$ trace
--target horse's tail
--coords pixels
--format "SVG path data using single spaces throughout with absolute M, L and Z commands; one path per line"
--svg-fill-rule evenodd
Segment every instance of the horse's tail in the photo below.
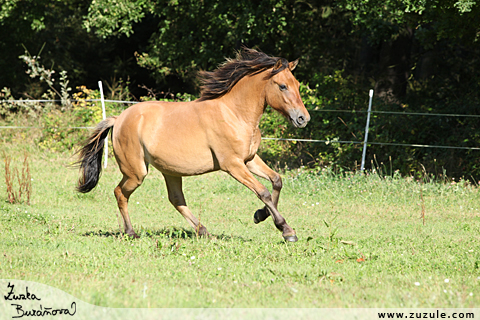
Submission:
M 81 176 L 76 187 L 77 191 L 85 194 L 95 188 L 98 183 L 101 174 L 102 168 L 101 164 L 102 160 L 104 145 L 103 141 L 107 138 L 109 130 L 113 127 L 117 117 L 109 117 L 99 123 L 95 128 L 92 134 L 85 142 L 83 147 L 78 151 L 79 159 L 77 164 L 81 172 Z

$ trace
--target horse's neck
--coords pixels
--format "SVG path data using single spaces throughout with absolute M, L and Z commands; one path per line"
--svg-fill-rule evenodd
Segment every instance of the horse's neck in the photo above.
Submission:
M 223 97 L 226 105 L 240 118 L 251 126 L 255 128 L 258 126 L 261 117 L 265 109 L 266 105 L 265 93 L 264 89 L 267 82 L 264 78 L 263 73 L 252 76 L 247 76 L 241 79 L 232 89 L 232 90 Z

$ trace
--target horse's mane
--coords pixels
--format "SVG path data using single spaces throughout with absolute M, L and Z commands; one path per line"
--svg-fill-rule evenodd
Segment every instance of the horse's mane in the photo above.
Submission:
M 255 75 L 275 66 L 278 61 L 281 60 L 282 65 L 271 72 L 266 77 L 270 77 L 280 72 L 288 67 L 288 62 L 285 58 L 272 57 L 262 52 L 244 47 L 242 50 L 238 51 L 235 59 L 228 59 L 215 70 L 211 72 L 205 71 L 199 72 L 199 79 L 201 83 L 201 94 L 200 101 L 216 99 L 228 93 L 239 80 L 248 75 Z

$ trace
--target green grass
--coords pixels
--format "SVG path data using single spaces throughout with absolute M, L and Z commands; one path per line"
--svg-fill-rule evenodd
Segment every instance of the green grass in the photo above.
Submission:
M 253 213 L 263 205 L 251 192 L 222 172 L 183 179 L 188 206 L 215 237 L 210 239 L 196 238 L 186 222 L 169 203 L 162 175 L 153 170 L 130 200 L 130 215 L 135 229 L 142 238 L 135 240 L 125 239 L 119 231 L 119 218 L 112 190 L 121 178 L 113 158 L 104 172 L 98 187 L 89 194 L 78 194 L 73 190 L 79 173 L 67 165 L 74 160 L 69 154 L 45 153 L 31 146 L 17 147 L 3 143 L 0 152 L 12 155 L 12 166 L 20 166 L 24 149 L 29 150 L 33 188 L 32 205 L 7 203 L 3 161 L 0 166 L 0 278 L 28 280 L 51 285 L 89 303 L 111 307 L 473 307 L 480 305 L 480 230 L 479 189 L 467 183 L 419 183 L 410 178 L 381 178 L 377 175 L 333 174 L 327 170 L 314 174 L 300 169 L 283 173 L 284 188 L 280 198 L 279 210 L 300 237 L 297 243 L 285 243 L 270 218 L 258 225 L 253 224 Z M 421 218 L 422 203 L 425 209 L 425 226 Z

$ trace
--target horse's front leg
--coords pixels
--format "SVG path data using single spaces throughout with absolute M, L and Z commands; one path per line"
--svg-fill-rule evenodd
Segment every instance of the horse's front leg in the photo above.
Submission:
M 270 180 L 273 189 L 272 194 L 272 200 L 274 205 L 278 210 L 278 204 L 281 188 L 282 190 L 282 180 L 279 174 L 267 166 L 260 157 L 256 154 L 253 159 L 246 164 L 247 168 L 254 174 L 265 179 Z M 261 209 L 257 210 L 254 215 L 254 223 L 257 224 L 263 221 L 270 216 L 270 212 L 268 210 L 266 206 Z
M 282 235 L 286 241 L 294 242 L 298 240 L 294 230 L 287 224 L 285 219 L 280 214 L 277 209 L 272 196 L 266 187 L 261 184 L 252 174 L 244 163 L 240 161 L 230 162 L 225 171 L 226 171 L 239 182 L 243 184 L 255 193 L 260 200 L 264 203 L 271 215 L 275 225 L 282 233 Z

